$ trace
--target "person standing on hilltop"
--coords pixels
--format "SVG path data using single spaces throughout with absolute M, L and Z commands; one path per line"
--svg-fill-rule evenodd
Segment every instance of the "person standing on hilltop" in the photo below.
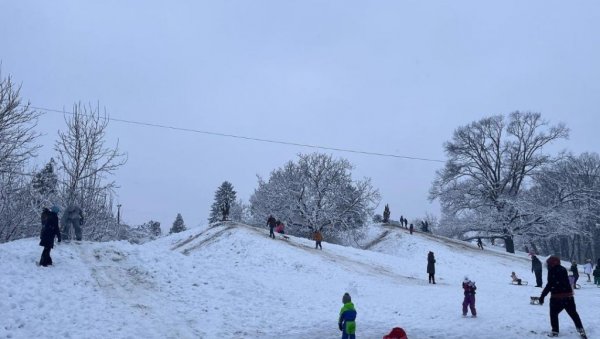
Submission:
M 40 260 L 39 265 L 46 267 L 53 264 L 52 259 L 50 255 L 51 250 L 54 245 L 54 238 L 57 237 L 60 244 L 61 240 L 61 233 L 60 233 L 58 217 L 59 208 L 55 206 L 50 210 L 44 208 L 41 215 L 41 219 L 42 227 L 40 235 L 40 241 L 39 245 L 44 247 Z
M 270 232 L 269 237 L 275 239 L 274 229 L 276 226 L 277 221 L 276 220 L 271 214 L 268 218 L 267 222 L 267 226 L 269 227 Z
M 322 247 L 321 242 L 323 239 L 322 232 L 321 234 L 320 230 L 316 229 L 314 232 L 313 236 L 313 240 L 315 240 L 315 249 L 320 248 L 322 251 Z

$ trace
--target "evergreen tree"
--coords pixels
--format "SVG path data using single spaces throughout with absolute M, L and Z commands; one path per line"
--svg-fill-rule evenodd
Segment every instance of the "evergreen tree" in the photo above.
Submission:
M 233 186 L 229 181 L 224 181 L 215 193 L 215 200 L 211 207 L 211 211 L 209 219 L 209 222 L 213 223 L 213 222 L 229 220 L 228 219 L 232 206 L 236 203 L 236 190 L 235 192 Z
M 186 230 L 186 226 L 185 225 L 182 217 L 180 213 L 178 213 L 174 222 L 170 230 L 170 234 L 174 233 L 178 233 Z
M 387 223 L 389 222 L 390 214 L 390 210 L 388 204 L 386 204 L 384 209 L 383 216 L 383 223 Z
M 41 171 L 35 174 L 32 180 L 32 185 L 36 192 L 43 196 L 48 196 L 53 195 L 57 192 L 58 179 L 57 175 L 54 171 L 55 162 L 53 158 L 52 158 Z

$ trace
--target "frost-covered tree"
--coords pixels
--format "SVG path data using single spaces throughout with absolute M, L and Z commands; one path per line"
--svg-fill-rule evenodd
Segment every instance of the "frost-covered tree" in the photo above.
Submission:
M 245 204 L 241 199 L 238 199 L 237 201 L 232 204 L 230 211 L 230 216 L 231 220 L 239 222 L 250 222 L 251 218 L 249 205 Z
M 530 211 L 530 220 L 535 221 L 535 227 L 530 228 L 526 237 L 533 249 L 538 245 L 544 252 L 560 254 L 565 257 L 582 260 L 586 258 L 597 257 L 600 252 L 600 230 L 598 226 L 600 222 L 600 157 L 594 153 L 584 153 L 578 156 L 570 155 L 561 161 L 550 164 L 535 174 L 533 184 L 529 191 L 527 205 Z
M 482 119 L 456 129 L 451 140 L 446 143 L 444 147 L 448 158 L 444 169 L 438 171 L 430 192 L 430 200 L 439 199 L 444 219 L 442 225 L 458 222 L 463 225 L 463 234 L 469 233 L 476 237 L 491 237 L 504 239 L 507 252 L 514 252 L 514 236 L 526 233 L 533 224 L 526 221 L 527 217 L 520 206 L 522 194 L 528 181 L 536 170 L 554 161 L 552 157 L 543 153 L 543 147 L 556 140 L 568 137 L 568 129 L 562 124 L 551 126 L 537 113 L 512 112 L 506 120 L 504 116 L 494 116 Z
M 224 181 L 215 193 L 214 201 L 211 207 L 211 210 L 209 218 L 209 223 L 228 220 L 232 207 L 236 202 L 236 192 L 232 184 L 228 181 Z
M 176 217 L 175 221 L 174 221 L 169 233 L 171 234 L 174 233 L 178 233 L 186 230 L 186 225 L 185 227 L 184 221 L 180 213 L 178 213 Z
M 390 218 L 390 210 L 388 204 L 386 204 L 384 208 L 383 217 L 382 223 L 388 223 Z
M 27 161 L 35 156 L 37 150 L 40 146 L 35 143 L 35 141 L 39 135 L 34 130 L 37 124 L 39 113 L 32 109 L 28 103 L 23 103 L 20 94 L 20 87 L 14 84 L 10 76 L 4 78 L 0 70 L 0 173 L 15 172 L 23 169 Z
M 280 168 L 272 171 L 267 182 L 259 177 L 258 187 L 250 199 L 251 213 L 256 224 L 263 224 L 269 215 L 274 214 L 288 226 L 286 231 L 293 234 L 299 234 L 304 231 L 319 229 L 324 233 L 334 237 L 342 233 L 359 229 L 368 221 L 380 199 L 378 190 L 373 188 L 369 179 L 353 180 L 351 175 L 352 165 L 345 159 L 335 159 L 330 155 L 318 153 L 300 154 L 297 162 L 290 161 Z
M 25 169 L 28 161 L 34 157 L 39 146 L 35 143 L 38 136 L 35 130 L 39 113 L 32 109 L 28 103 L 23 103 L 20 94 L 20 87 L 14 84 L 10 76 L 4 78 L 0 71 L 0 242 L 31 236 L 39 232 L 39 219 L 37 215 L 35 200 L 30 179 Z
M 150 221 L 138 226 L 131 227 L 127 225 L 121 225 L 123 229 L 122 230 L 119 239 L 122 240 L 127 240 L 132 243 L 136 244 L 140 244 L 157 239 L 162 233 L 160 223 L 152 220 Z
M 383 222 L 383 218 L 381 214 L 375 214 L 373 217 L 373 222 L 377 223 L 381 223 Z
M 119 151 L 118 144 L 114 146 L 107 146 L 105 139 L 109 121 L 106 114 L 101 115 L 99 107 L 85 106 L 79 103 L 74 105 L 72 114 L 65 114 L 66 131 L 59 131 L 59 138 L 55 145 L 55 149 L 58 154 L 58 160 L 62 177 L 61 184 L 62 206 L 66 207 L 73 205 L 79 206 L 86 216 L 86 225 L 83 229 L 84 239 L 96 239 L 105 238 L 107 233 L 116 233 L 118 229 L 117 223 L 112 221 L 106 222 L 113 217 L 111 202 L 115 185 L 114 181 L 109 179 L 113 172 L 126 163 L 126 156 Z M 107 225 L 113 225 L 115 229 L 110 231 L 106 230 Z

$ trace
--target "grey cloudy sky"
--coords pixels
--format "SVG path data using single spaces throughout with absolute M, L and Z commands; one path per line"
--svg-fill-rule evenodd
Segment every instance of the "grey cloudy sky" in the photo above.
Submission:
M 541 112 L 550 122 L 565 122 L 571 129 L 571 139 L 554 146 L 578 152 L 598 151 L 600 104 L 600 2 L 590 1 L 346 1 L 5 1 L 0 4 L 0 56 L 3 72 L 22 84 L 22 96 L 36 106 L 70 110 L 75 101 L 100 103 L 111 117 L 246 136 L 445 160 L 442 145 L 457 127 L 488 115 L 530 110 Z M 129 154 L 129 162 L 117 172 L 118 200 L 123 206 L 123 219 L 133 224 L 155 219 L 168 229 L 179 211 L 188 225 L 204 224 L 217 186 L 229 179 L 246 202 L 256 186 L 256 174 L 267 177 L 270 171 L 312 149 L 248 141 L 111 122 L 108 143 L 119 141 L 121 148 Z M 389 202 L 393 218 L 423 216 L 427 211 L 438 212 L 439 206 L 426 201 L 430 184 L 440 163 L 332 152 L 348 159 L 356 166 L 355 177 L 369 176 L 382 193 L 382 205 Z M 39 120 L 44 148 L 36 162 L 41 165 L 49 160 L 57 131 L 64 126 L 62 115 L 49 112 Z

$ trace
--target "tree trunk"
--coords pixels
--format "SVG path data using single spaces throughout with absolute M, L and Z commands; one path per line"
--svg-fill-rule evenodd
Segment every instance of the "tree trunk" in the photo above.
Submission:
M 511 253 L 515 253 L 514 242 L 513 238 L 512 236 L 508 236 L 503 238 L 505 242 L 506 252 Z

